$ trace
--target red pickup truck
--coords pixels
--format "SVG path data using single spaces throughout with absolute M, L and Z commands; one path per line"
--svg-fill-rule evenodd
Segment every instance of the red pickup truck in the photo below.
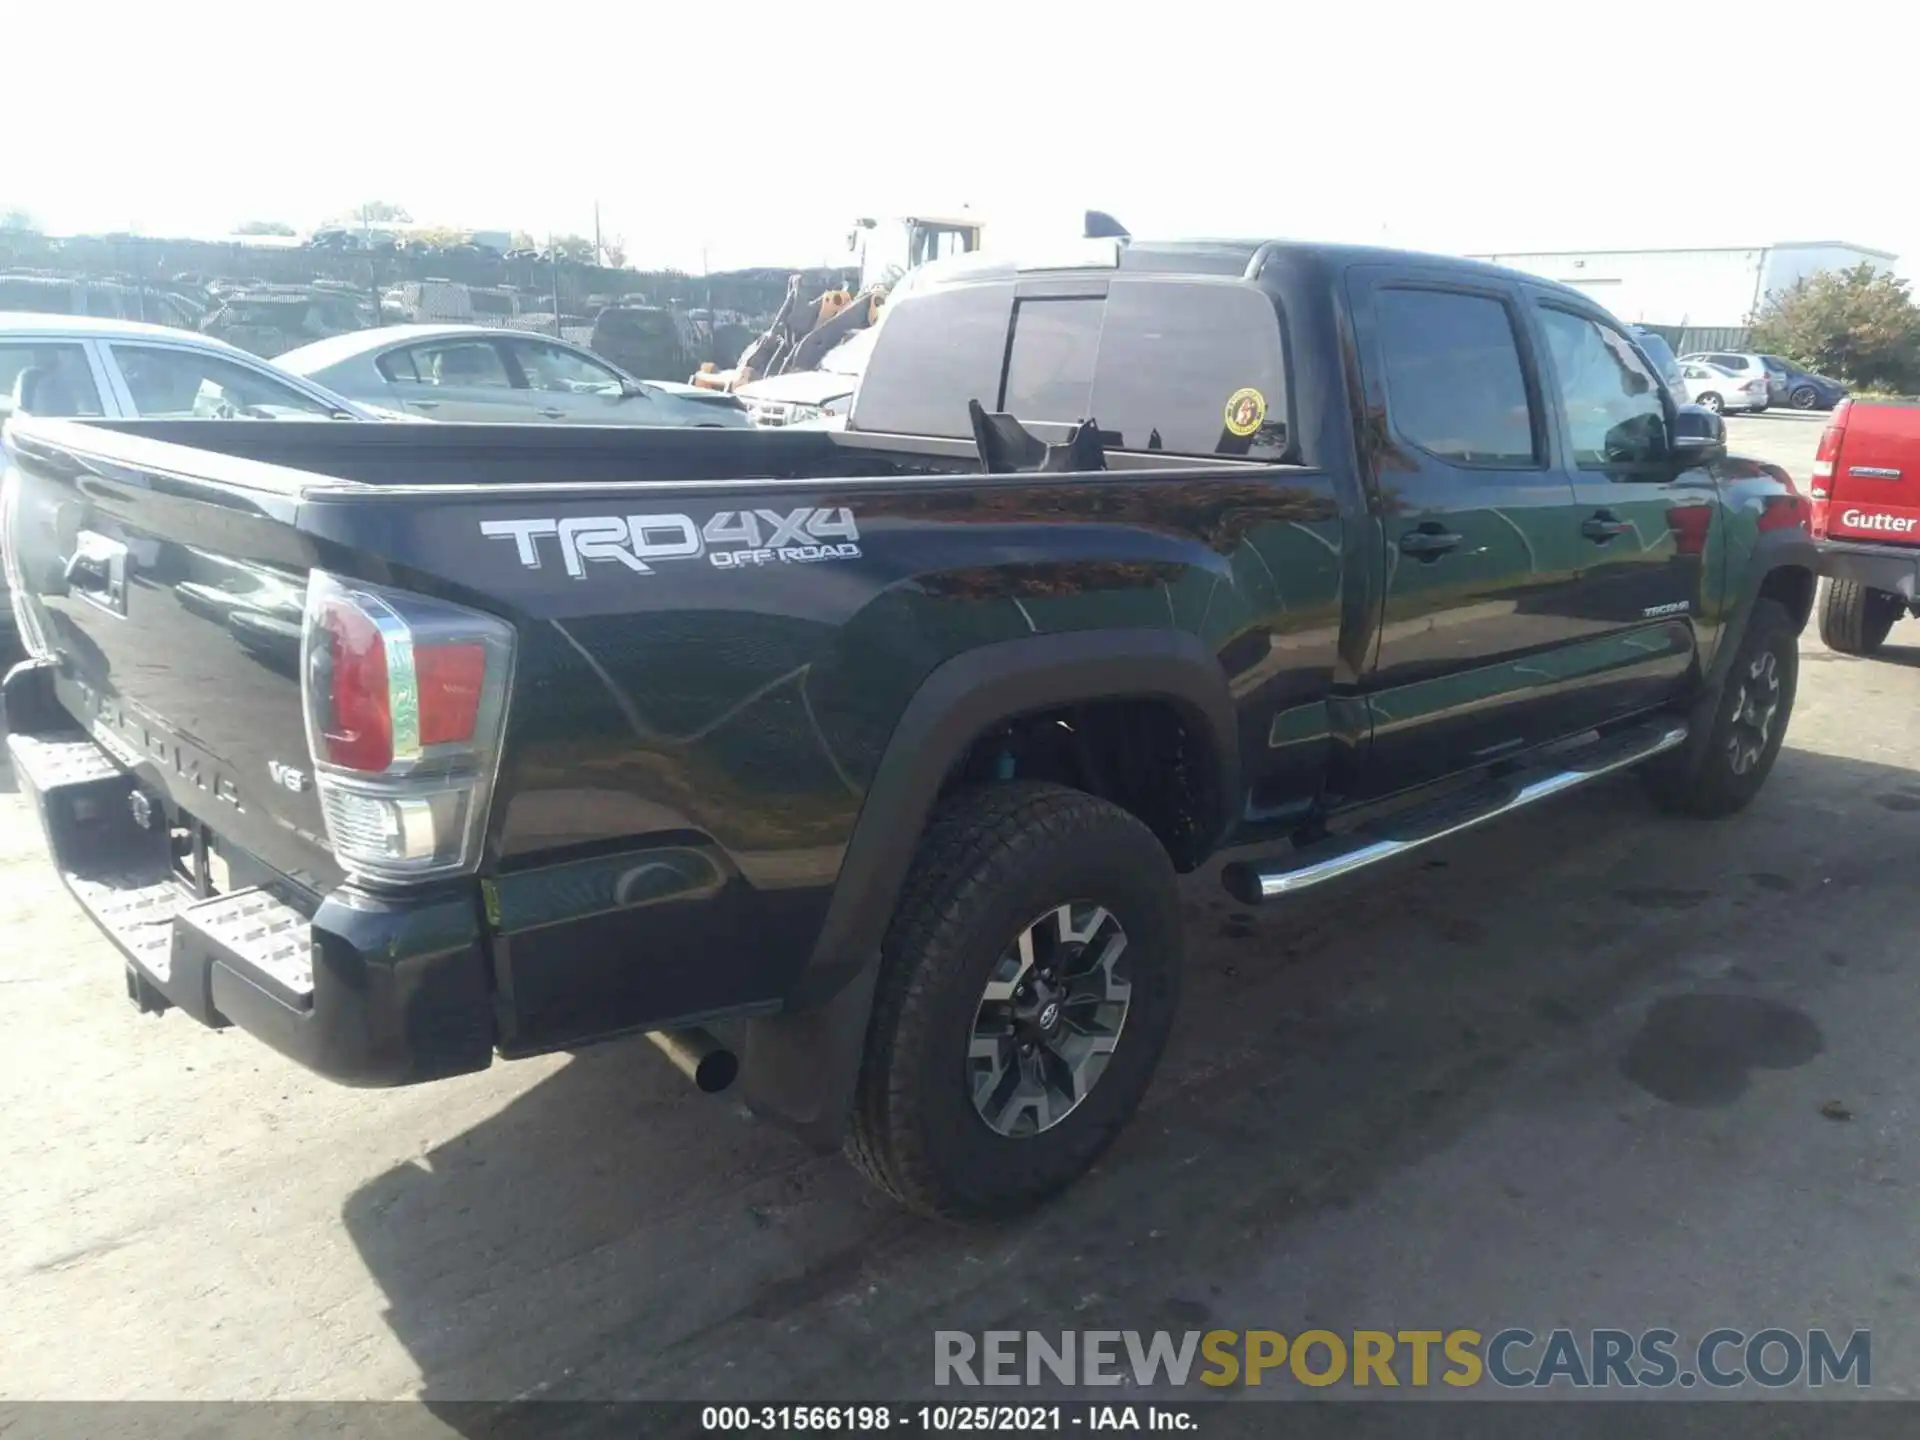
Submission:
M 1902 614 L 1920 614 L 1920 404 L 1841 400 L 1819 442 L 1812 479 L 1812 530 L 1820 550 L 1824 590 L 1819 607 L 1819 632 L 1828 647 L 1850 654 L 1870 654 L 1880 647 Z

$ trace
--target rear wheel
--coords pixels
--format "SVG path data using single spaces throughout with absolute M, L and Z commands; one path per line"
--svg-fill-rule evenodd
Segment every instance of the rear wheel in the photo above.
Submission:
M 1724 406 L 1723 398 L 1717 393 L 1713 392 L 1705 392 L 1694 403 L 1716 414 L 1722 413 Z
M 1789 402 L 1793 408 L 1800 410 L 1811 410 L 1816 408 L 1819 398 L 1817 391 L 1812 386 L 1803 385 L 1793 388 L 1789 395 Z
M 938 811 L 919 846 L 906 892 L 889 930 L 847 1144 L 849 1158 L 876 1184 L 910 1208 L 932 1216 L 1002 1215 L 1028 1208 L 1073 1182 L 1095 1162 L 1134 1111 L 1153 1074 L 1173 1021 L 1183 941 L 1173 866 L 1157 838 L 1133 815 L 1091 795 L 1048 784 L 1013 782 L 961 792 Z
M 1845 654 L 1870 655 L 1881 647 L 1907 605 L 1901 596 L 1847 580 L 1829 579 L 1824 582 L 1819 608 L 1819 635 L 1829 648 Z
M 1716 819 L 1744 808 L 1760 790 L 1778 755 L 1790 717 L 1797 685 L 1798 630 L 1790 614 L 1778 601 L 1762 598 L 1755 605 L 1706 732 L 1649 763 L 1641 772 L 1650 794 L 1664 810 Z

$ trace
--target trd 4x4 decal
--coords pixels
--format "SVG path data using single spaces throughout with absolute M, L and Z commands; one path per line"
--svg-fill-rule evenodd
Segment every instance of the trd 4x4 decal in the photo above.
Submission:
M 589 562 L 615 562 L 636 573 L 652 574 L 652 562 L 704 557 L 717 569 L 852 559 L 860 556 L 858 528 L 850 509 L 801 507 L 786 515 L 767 509 L 716 512 L 701 526 L 686 514 L 664 514 L 496 520 L 479 522 L 483 536 L 513 541 L 519 562 L 528 569 L 543 568 L 542 540 L 552 537 L 568 576 L 584 580 Z

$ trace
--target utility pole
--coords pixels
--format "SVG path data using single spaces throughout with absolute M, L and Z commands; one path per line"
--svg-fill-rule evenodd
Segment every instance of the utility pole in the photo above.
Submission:
M 597 200 L 594 203 L 594 234 L 596 265 L 605 266 L 605 256 L 602 244 L 600 210 Z
M 554 323 L 554 335 L 556 339 L 562 338 L 560 287 L 560 255 L 554 243 L 554 237 L 550 229 L 549 236 L 549 252 L 552 269 L 552 287 L 551 291 Z
M 707 311 L 709 359 L 718 365 L 720 360 L 717 344 L 718 321 L 713 306 L 713 297 L 707 243 L 703 240 L 702 251 L 702 269 L 705 288 L 705 307 Z

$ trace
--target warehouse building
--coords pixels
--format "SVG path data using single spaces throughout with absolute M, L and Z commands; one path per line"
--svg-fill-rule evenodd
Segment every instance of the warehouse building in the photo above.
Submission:
M 1895 255 L 1840 241 L 1812 241 L 1749 247 L 1481 254 L 1474 257 L 1560 282 L 1588 293 L 1622 320 L 1662 331 L 1681 351 L 1744 344 L 1746 330 L 1769 294 L 1783 291 L 1801 278 L 1821 271 L 1844 269 L 1865 263 L 1891 271 Z

